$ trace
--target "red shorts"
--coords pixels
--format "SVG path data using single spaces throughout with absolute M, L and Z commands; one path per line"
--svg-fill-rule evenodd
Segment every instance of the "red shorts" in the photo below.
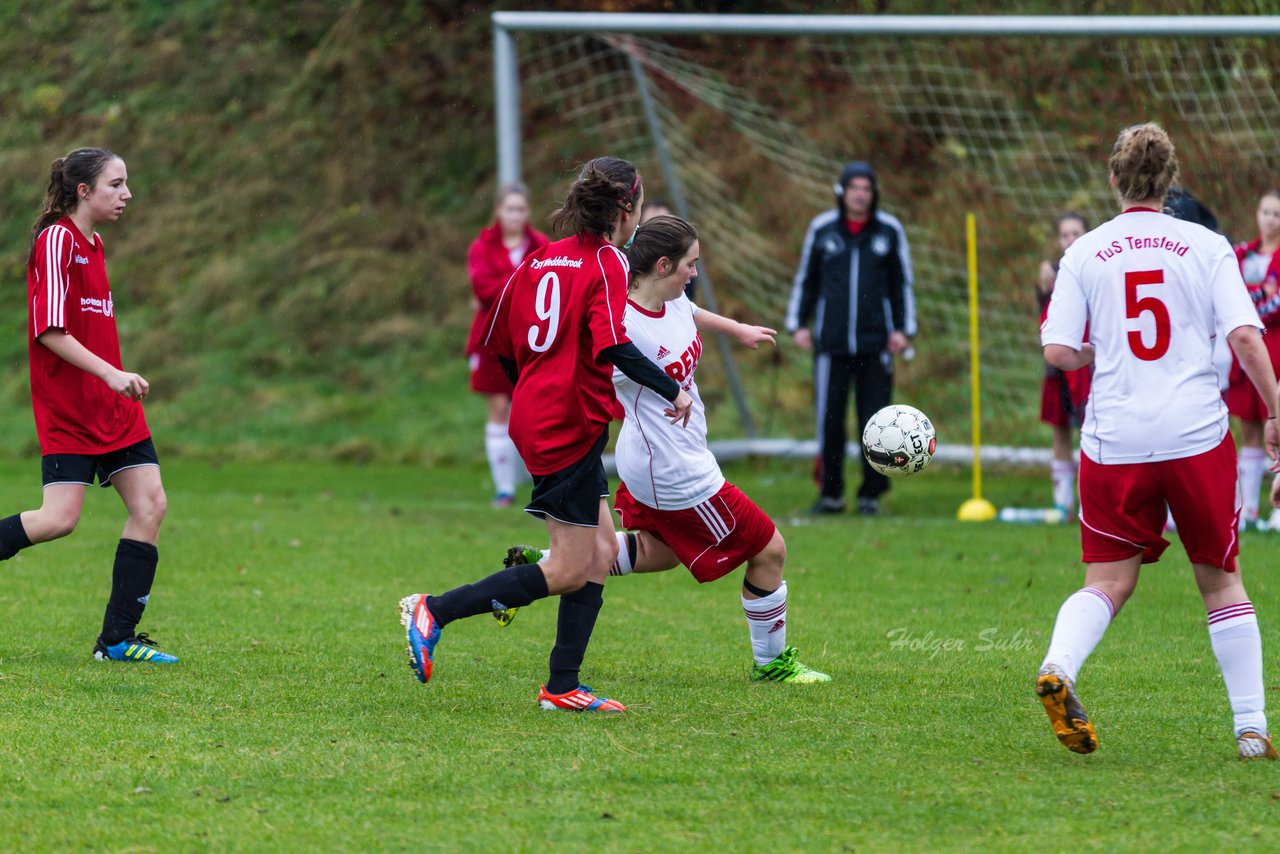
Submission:
M 646 531 L 670 547 L 681 562 L 701 584 L 721 578 L 762 551 L 770 542 L 777 528 L 771 519 L 735 486 L 726 482 L 719 492 L 709 500 L 688 509 L 669 511 L 656 510 L 635 500 L 623 482 L 617 489 L 614 506 L 625 529 Z
M 496 355 L 490 348 L 483 347 L 468 355 L 470 374 L 470 387 L 473 392 L 484 394 L 503 394 L 510 396 L 513 392 L 513 388 Z
M 1215 449 L 1192 457 L 1148 463 L 1101 465 L 1082 454 L 1079 474 L 1082 560 L 1087 563 L 1120 561 L 1142 553 L 1142 563 L 1155 563 L 1169 544 L 1162 536 L 1167 504 L 1177 526 L 1179 536 L 1191 562 L 1215 566 L 1230 572 L 1235 571 L 1238 551 L 1237 527 L 1240 508 L 1234 443 L 1229 433 Z
M 1056 371 L 1044 377 L 1042 388 L 1040 420 L 1044 423 L 1061 427 L 1079 427 L 1082 422 L 1084 411 L 1091 385 L 1091 375 L 1088 368 L 1066 374 Z M 1068 410 L 1066 404 L 1069 395 L 1072 409 Z
M 1243 370 L 1237 359 L 1233 356 L 1232 366 L 1229 376 L 1229 384 L 1224 396 L 1230 415 L 1246 421 L 1264 421 L 1268 418 L 1267 406 Z M 1273 370 L 1280 371 L 1280 329 L 1268 329 L 1263 339 L 1271 359 Z

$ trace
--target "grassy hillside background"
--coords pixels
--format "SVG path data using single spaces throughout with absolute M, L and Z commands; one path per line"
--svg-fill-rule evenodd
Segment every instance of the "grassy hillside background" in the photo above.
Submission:
M 467 243 L 489 216 L 494 171 L 489 4 L 446 2 L 369 3 L 305 0 L 289 3 L 25 1 L 0 7 L 0 455 L 35 454 L 26 378 L 24 276 L 30 223 L 38 209 L 50 159 L 77 145 L 106 145 L 126 157 L 135 198 L 123 221 L 103 229 L 128 366 L 147 374 L 154 386 L 148 414 L 168 453 L 263 458 L 289 452 L 334 459 L 442 462 L 471 456 L 482 403 L 464 392 L 465 370 L 460 354 L 470 314 L 464 260 Z M 919 12 L 1262 13 L 1261 2 L 1005 4 L 879 0 L 875 3 L 544 3 L 547 9 Z M 812 203 L 799 199 L 779 242 L 797 246 Z M 824 117 L 809 104 L 787 118 L 819 129 Z M 1021 248 L 1025 270 L 1048 249 L 1043 245 Z M 1247 199 L 1234 212 L 1247 223 L 1253 200 Z M 786 71 L 785 46 L 770 55 Z M 804 421 L 802 393 L 789 403 Z M 904 147 L 892 157 L 920 156 Z

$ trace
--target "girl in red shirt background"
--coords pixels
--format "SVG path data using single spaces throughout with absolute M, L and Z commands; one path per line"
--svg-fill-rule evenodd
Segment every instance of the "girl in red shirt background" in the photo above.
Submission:
M 1280 371 L 1280 251 L 1280 190 L 1270 190 L 1260 199 L 1256 214 L 1259 236 L 1253 241 L 1240 243 L 1235 250 L 1247 288 L 1266 330 L 1263 340 L 1270 356 L 1273 370 Z M 1259 529 L 1259 491 L 1268 464 L 1263 447 L 1263 434 L 1268 408 L 1249 381 L 1238 361 L 1233 358 L 1226 399 L 1230 414 L 1239 419 L 1241 440 L 1237 463 L 1243 501 L 1239 527 Z M 1273 511 L 1265 528 L 1280 529 L 1280 508 Z
M 476 313 L 471 327 L 466 350 L 469 365 L 471 390 L 487 397 L 488 415 L 485 430 L 485 449 L 495 490 L 494 507 L 513 506 L 516 483 L 523 470 L 521 460 L 508 434 L 508 425 L 513 387 L 492 350 L 484 344 L 485 320 L 491 307 L 512 275 L 527 255 L 547 245 L 548 237 L 530 226 L 529 192 L 521 182 L 501 185 L 497 193 L 493 222 L 480 233 L 471 245 L 468 254 L 468 267 Z
M 136 632 L 151 591 L 158 559 L 157 538 L 167 505 L 158 460 L 141 405 L 150 388 L 143 376 L 123 370 L 112 294 L 106 274 L 104 245 L 94 227 L 118 219 L 131 197 L 124 160 L 102 148 L 79 148 L 52 162 L 44 209 L 33 226 L 33 244 L 27 267 L 30 375 L 34 415 L 42 456 L 43 501 L 40 508 L 0 519 L 0 560 L 7 560 L 26 547 L 69 535 L 79 522 L 87 485 L 114 486 L 129 514 L 116 551 L 111 592 L 93 654 L 96 659 L 174 663 L 178 658 L 159 651 L 146 634 Z

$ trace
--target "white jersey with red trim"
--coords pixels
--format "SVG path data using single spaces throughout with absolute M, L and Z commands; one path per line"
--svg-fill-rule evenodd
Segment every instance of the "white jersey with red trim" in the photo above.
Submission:
M 1132 208 L 1077 240 L 1063 256 L 1041 335 L 1042 345 L 1059 344 L 1080 350 L 1088 323 L 1088 340 L 1096 349 L 1094 380 L 1081 433 L 1081 450 L 1098 464 L 1149 462 L 1193 456 L 1214 449 L 1228 432 L 1228 418 L 1212 359 L 1215 337 L 1243 326 L 1262 328 L 1243 281 L 1234 252 L 1224 237 L 1203 227 L 1148 209 Z
M 671 404 L 652 390 L 637 384 L 615 368 L 613 378 L 616 394 L 626 413 L 615 448 L 618 473 L 635 500 L 655 509 L 666 511 L 688 509 L 708 500 L 719 492 L 726 480 L 707 444 L 706 410 L 693 380 L 703 346 L 694 321 L 697 307 L 683 295 L 664 304 L 660 312 L 652 312 L 628 301 L 624 319 L 627 334 L 637 348 L 683 387 L 694 401 L 688 426 L 673 425 L 663 413 Z

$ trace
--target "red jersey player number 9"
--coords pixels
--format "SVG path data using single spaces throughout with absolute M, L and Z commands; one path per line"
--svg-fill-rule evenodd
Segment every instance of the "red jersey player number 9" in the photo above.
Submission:
M 1125 274 L 1126 316 L 1131 319 L 1138 319 L 1145 313 L 1150 312 L 1155 322 L 1155 341 L 1149 348 L 1143 340 L 1141 330 L 1129 330 L 1128 340 L 1131 351 L 1140 359 L 1146 361 L 1157 361 L 1169 351 L 1171 335 L 1171 321 L 1167 306 L 1156 296 L 1139 297 L 1139 287 L 1165 283 L 1163 270 L 1131 271 Z
M 558 275 L 553 271 L 545 274 L 538 283 L 535 298 L 535 314 L 541 320 L 546 321 L 545 337 L 539 344 L 539 339 L 544 333 L 539 324 L 531 325 L 528 332 L 528 342 L 531 349 L 536 352 L 544 352 L 550 348 L 555 339 L 558 329 L 560 313 L 560 284 Z

